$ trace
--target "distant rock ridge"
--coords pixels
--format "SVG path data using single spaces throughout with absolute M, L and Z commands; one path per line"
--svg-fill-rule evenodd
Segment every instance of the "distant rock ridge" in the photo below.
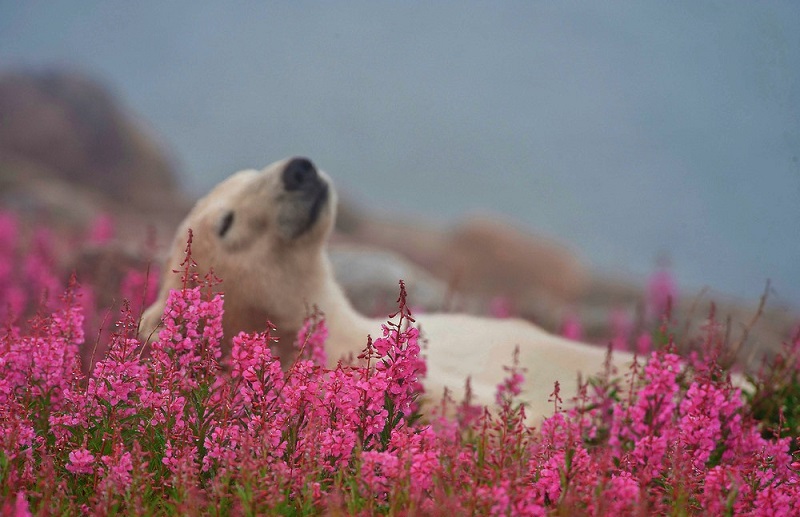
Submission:
M 145 211 L 156 210 L 170 212 L 173 205 L 182 210 L 187 205 L 179 188 L 175 169 L 162 147 L 143 129 L 102 84 L 84 74 L 64 69 L 45 69 L 40 71 L 13 70 L 0 73 L 0 185 L 6 198 L 13 197 L 12 191 L 32 196 L 31 203 L 36 204 L 36 195 L 26 184 L 30 181 L 55 181 L 84 192 L 78 199 L 88 197 L 106 199 L 118 208 L 131 208 Z M 21 204 L 25 199 L 5 199 Z

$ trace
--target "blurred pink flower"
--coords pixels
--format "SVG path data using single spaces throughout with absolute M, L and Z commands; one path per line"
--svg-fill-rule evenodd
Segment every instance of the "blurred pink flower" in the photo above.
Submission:
M 88 243 L 96 245 L 104 244 L 110 241 L 115 237 L 116 231 L 116 226 L 113 218 L 110 214 L 102 213 L 96 216 L 91 222 L 87 238 Z
M 568 339 L 579 341 L 583 338 L 583 330 L 580 319 L 576 312 L 570 312 L 563 318 L 560 335 Z
M 648 282 L 646 293 L 646 307 L 648 318 L 655 319 L 665 317 L 670 306 L 674 306 L 677 300 L 677 286 L 672 274 L 668 269 L 660 269 L 653 273 Z
M 70 452 L 68 456 L 69 462 L 66 466 L 67 470 L 74 474 L 92 474 L 94 471 L 93 465 L 95 461 L 95 457 L 86 448 L 82 448 Z
M 24 491 L 21 490 L 17 493 L 14 510 L 13 517 L 32 517 L 27 498 Z
M 512 317 L 514 313 L 514 309 L 512 300 L 505 296 L 494 296 L 489 303 L 489 313 L 493 318 L 503 319 Z

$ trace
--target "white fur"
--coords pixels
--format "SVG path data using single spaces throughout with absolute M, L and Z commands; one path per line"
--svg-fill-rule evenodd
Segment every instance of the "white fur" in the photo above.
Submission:
M 224 328 L 227 340 L 239 331 L 262 330 L 268 318 L 277 327 L 283 342 L 279 351 L 288 357 L 290 343 L 300 328 L 309 307 L 315 305 L 325 313 L 329 334 L 326 350 L 331 367 L 342 357 L 357 354 L 364 348 L 368 334 L 380 335 L 381 321 L 367 319 L 354 310 L 333 276 L 325 245 L 335 218 L 336 195 L 330 180 L 322 171 L 319 175 L 328 183 L 330 196 L 319 218 L 311 229 L 296 239 L 287 239 L 278 230 L 279 214 L 296 213 L 300 205 L 283 191 L 280 175 L 288 161 L 283 159 L 260 171 L 242 171 L 225 180 L 197 203 L 176 232 L 158 300 L 145 312 L 140 328 L 141 336 L 151 336 L 158 325 L 169 289 L 180 288 L 180 278 L 168 271 L 179 269 L 189 227 L 194 233 L 193 256 L 201 268 L 212 267 L 223 282 L 219 287 L 225 294 Z M 478 403 L 492 405 L 497 385 L 508 375 L 503 365 L 510 365 L 515 345 L 520 347 L 520 363 L 527 371 L 521 399 L 527 402 L 529 420 L 536 421 L 552 413 L 553 405 L 547 401 L 556 381 L 560 382 L 562 399 L 566 401 L 576 394 L 578 374 L 591 375 L 602 371 L 606 353 L 604 349 L 554 336 L 527 322 L 515 319 L 501 320 L 454 314 L 417 315 L 417 322 L 429 344 L 426 350 L 428 373 L 425 383 L 428 396 L 435 402 L 447 386 L 458 398 L 462 394 L 467 376 L 471 378 L 472 389 Z M 221 220 L 229 210 L 234 212 L 234 223 L 224 239 L 216 233 Z M 629 354 L 614 353 L 614 366 L 625 369 L 632 359 Z

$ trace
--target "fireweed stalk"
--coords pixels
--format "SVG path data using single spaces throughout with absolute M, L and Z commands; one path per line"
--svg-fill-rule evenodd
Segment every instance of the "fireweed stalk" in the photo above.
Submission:
M 147 351 L 136 335 L 141 299 L 119 309 L 109 337 L 86 334 L 87 321 L 103 321 L 108 310 L 94 308 L 90 290 L 73 279 L 62 287 L 46 232 L 38 232 L 26 248 L 12 215 L 0 215 L 0 302 L 5 320 L 0 336 L 0 511 L 2 515 L 61 514 L 198 514 L 231 515 L 347 513 L 352 514 L 472 514 L 513 515 L 790 514 L 800 497 L 799 463 L 793 459 L 798 431 L 796 402 L 800 335 L 788 341 L 783 353 L 754 380 L 755 390 L 745 399 L 710 354 L 684 360 L 664 325 L 645 344 L 666 343 L 643 356 L 629 372 L 606 372 L 587 381 L 576 400 L 562 401 L 557 385 L 553 394 L 554 414 L 535 429 L 527 426 L 519 387 L 525 373 L 510 356 L 507 379 L 498 386 L 496 408 L 482 408 L 446 397 L 437 407 L 420 406 L 425 365 L 419 335 L 401 282 L 398 310 L 358 357 L 330 369 L 324 367 L 325 318 L 314 310 L 297 338 L 297 358 L 286 372 L 271 351 L 275 331 L 267 321 L 263 332 L 233 336 L 229 358 L 221 355 L 223 300 L 212 288 L 220 281 L 212 275 L 198 276 L 189 245 L 182 271 L 184 288 L 171 293 L 164 314 L 164 326 Z M 66 293 L 26 321 L 20 317 L 42 298 L 41 289 Z M 81 363 L 87 349 L 106 349 L 89 368 Z M 139 271 L 123 282 L 126 289 L 149 282 Z M 37 282 L 20 282 L 20 275 L 42 275 Z M 711 351 L 714 332 L 703 334 Z

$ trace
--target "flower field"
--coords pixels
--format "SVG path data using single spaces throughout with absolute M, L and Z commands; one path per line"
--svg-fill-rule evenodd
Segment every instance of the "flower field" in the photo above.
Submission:
M 605 371 L 588 380 L 578 400 L 562 400 L 556 384 L 552 397 L 554 415 L 532 429 L 524 423 L 524 395 L 517 390 L 523 372 L 509 357 L 508 380 L 498 386 L 498 406 L 489 410 L 449 398 L 435 407 L 424 404 L 424 340 L 415 327 L 402 282 L 397 310 L 379 335 L 365 343 L 362 354 L 332 370 L 324 367 L 325 315 L 311 314 L 296 343 L 297 358 L 287 371 L 271 353 L 272 329 L 236 336 L 224 357 L 222 338 L 223 297 L 213 293 L 214 275 L 198 276 L 189 253 L 183 267 L 184 289 L 170 293 L 162 330 L 146 351 L 137 335 L 138 317 L 155 287 L 154 275 L 131 269 L 119 282 L 116 308 L 99 308 L 90 283 L 74 277 L 57 262 L 57 239 L 44 228 L 25 230 L 13 215 L 1 214 L 0 225 L 0 512 L 3 516 L 96 514 L 215 515 L 417 515 L 791 515 L 800 500 L 800 462 L 796 456 L 800 431 L 800 335 L 786 337 L 782 352 L 742 389 L 719 364 L 725 329 L 711 317 L 702 331 L 698 353 L 679 357 L 666 316 L 635 343 L 614 343 L 642 352 L 631 371 Z M 110 229 L 100 226 L 81 239 L 105 239 Z M 82 246 L 86 240 L 74 239 L 68 246 Z

